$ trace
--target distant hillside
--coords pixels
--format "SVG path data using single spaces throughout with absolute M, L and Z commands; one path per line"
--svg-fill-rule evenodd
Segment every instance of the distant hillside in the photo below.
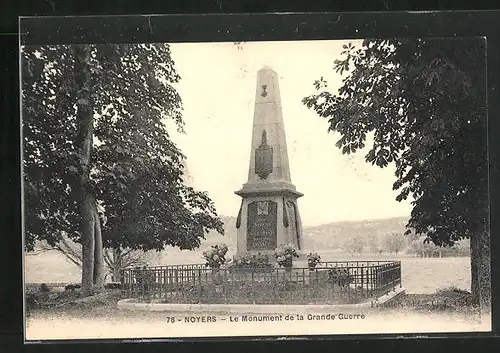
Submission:
M 407 228 L 405 228 L 408 218 L 402 217 L 395 217 L 395 218 L 372 220 L 354 221 L 334 222 L 313 227 L 304 228 L 305 247 L 308 249 L 323 250 L 341 248 L 343 243 L 349 239 L 355 236 L 362 238 L 368 243 L 370 238 L 375 238 L 377 242 L 381 242 L 386 235 L 393 233 L 403 234 Z
M 306 249 L 325 250 L 331 250 L 340 249 L 345 241 L 356 236 L 364 239 L 368 244 L 370 238 L 376 238 L 378 243 L 385 236 L 392 233 L 398 233 L 400 234 L 404 232 L 407 219 L 402 217 L 388 219 L 355 221 L 334 222 L 312 227 L 308 227 L 304 228 L 304 241 Z M 221 216 L 225 230 L 225 234 L 221 235 L 215 231 L 211 231 L 202 242 L 200 248 L 203 250 L 215 244 L 222 243 L 226 244 L 231 249 L 236 249 L 237 236 L 236 233 L 236 217 L 226 216 Z
M 305 245 L 306 249 L 324 250 L 332 250 L 341 248 L 343 243 L 350 238 L 357 236 L 363 238 L 368 242 L 368 238 L 376 238 L 378 243 L 385 235 L 393 233 L 404 233 L 406 224 L 408 219 L 404 217 L 375 220 L 351 221 L 335 222 L 324 224 L 317 226 L 304 228 Z M 210 246 L 217 243 L 225 243 L 230 248 L 236 247 L 236 217 L 223 216 L 222 219 L 225 225 L 225 235 L 221 235 L 215 232 L 209 233 L 202 244 L 202 248 Z
M 222 243 L 226 244 L 230 248 L 236 248 L 236 217 L 224 216 L 220 216 L 224 224 L 225 233 L 223 236 L 215 231 L 211 231 L 206 237 L 205 241 L 202 241 L 201 248 L 209 247 L 215 244 Z

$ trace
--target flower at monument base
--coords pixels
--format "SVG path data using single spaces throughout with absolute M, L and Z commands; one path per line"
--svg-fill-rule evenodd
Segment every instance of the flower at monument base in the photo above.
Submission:
M 269 257 L 260 253 L 256 254 L 247 253 L 237 258 L 230 266 L 230 268 L 236 268 L 254 270 L 270 270 L 274 267 L 269 261 Z
M 284 244 L 275 249 L 275 254 L 276 260 L 278 264 L 279 265 L 283 267 L 291 267 L 292 262 L 293 258 L 297 258 L 299 257 L 298 253 L 293 244 Z
M 226 262 L 225 256 L 228 250 L 227 246 L 224 244 L 216 244 L 218 245 L 214 245 L 208 250 L 203 252 L 202 254 L 206 261 L 205 266 L 207 267 L 216 268 L 220 268 L 220 266 Z
M 321 258 L 319 254 L 316 252 L 312 252 L 307 255 L 308 266 L 311 268 L 312 268 L 316 267 L 321 261 Z

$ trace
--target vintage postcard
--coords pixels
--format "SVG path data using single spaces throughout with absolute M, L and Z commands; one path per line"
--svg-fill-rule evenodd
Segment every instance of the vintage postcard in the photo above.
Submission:
M 120 41 L 49 43 L 20 42 L 21 87 L 24 273 L 26 342 L 65 339 L 115 339 L 394 334 L 420 334 L 491 331 L 491 290 L 487 128 L 486 37 L 397 37 L 272 41 Z

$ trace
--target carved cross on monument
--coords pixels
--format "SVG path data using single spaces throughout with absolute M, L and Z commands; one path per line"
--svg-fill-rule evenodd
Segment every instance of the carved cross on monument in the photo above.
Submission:
M 280 95 L 278 81 L 278 76 L 275 71 L 267 66 L 257 72 L 257 86 L 254 115 L 250 162 L 248 179 L 241 190 L 235 192 L 242 200 L 236 223 L 237 231 L 237 255 L 242 255 L 248 252 L 258 252 L 271 254 L 278 245 L 290 243 L 294 244 L 299 251 L 303 249 L 303 232 L 297 203 L 297 199 L 303 196 L 291 182 L 290 171 Z

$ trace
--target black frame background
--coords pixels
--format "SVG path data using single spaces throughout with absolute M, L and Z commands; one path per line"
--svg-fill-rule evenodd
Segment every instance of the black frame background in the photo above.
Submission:
M 488 88 L 488 129 L 490 153 L 491 244 L 492 259 L 493 331 L 498 334 L 500 319 L 500 288 L 500 239 L 494 237 L 500 227 L 499 184 L 500 142 L 495 132 L 500 130 L 500 11 L 475 11 L 427 13 L 396 12 L 346 13 L 247 14 L 229 15 L 214 12 L 249 12 L 253 10 L 237 1 L 186 0 L 170 7 L 170 13 L 213 13 L 208 15 L 136 16 L 85 17 L 73 18 L 23 18 L 22 38 L 23 44 L 44 44 L 118 42 L 174 42 L 333 39 L 376 37 L 432 37 L 485 36 L 487 40 Z M 0 247 L 0 299 L 0 346 L 22 345 L 23 339 L 21 256 L 20 181 L 19 128 L 18 17 L 2 22 L 0 37 L 0 58 L 7 64 L 0 74 L 2 111 L 0 118 L 0 189 L 6 196 L 0 204 L 0 232 L 3 241 Z M 385 349 L 419 350 L 442 345 L 450 350 L 476 349 L 493 339 L 481 334 L 470 334 L 466 339 L 464 334 L 428 334 L 426 339 L 415 339 L 414 335 L 404 335 L 405 339 L 390 334 L 382 340 L 379 335 L 345 336 L 318 336 L 302 337 L 302 341 L 283 341 L 279 343 L 281 349 L 304 348 L 308 345 L 324 344 L 331 349 L 370 349 L 380 346 Z M 21 15 L 91 15 L 92 11 L 73 1 L 63 3 L 47 0 L 29 9 L 24 1 L 20 1 Z M 114 0 L 114 4 L 100 4 L 94 14 L 129 13 L 134 14 L 161 13 L 152 6 L 133 9 Z M 103 351 L 158 349 L 161 343 L 150 343 L 106 344 L 100 340 Z M 25 346 L 11 351 L 59 349 L 73 351 L 95 349 L 85 344 L 68 346 L 65 341 L 65 345 L 46 344 Z M 271 6 L 278 1 L 255 1 L 254 6 L 263 10 L 284 12 L 301 10 L 298 5 Z M 302 6 L 302 11 L 335 10 L 358 10 L 346 2 L 332 1 L 329 8 L 321 5 Z M 241 342 L 242 338 L 225 339 L 232 348 L 257 350 L 261 342 Z M 425 9 L 425 2 L 408 0 L 396 3 L 410 4 L 412 11 Z M 385 10 L 384 1 L 371 1 L 372 5 L 361 8 L 367 10 Z M 175 349 L 200 347 L 198 343 L 176 344 Z M 212 343 L 204 342 L 204 349 L 216 349 Z M 431 8 L 442 8 L 443 1 L 433 1 L 439 5 Z M 258 338 L 266 342 L 274 338 Z M 201 341 L 220 341 L 220 338 Z M 405 9 L 392 6 L 391 10 Z M 335 4 L 344 4 L 335 8 Z

